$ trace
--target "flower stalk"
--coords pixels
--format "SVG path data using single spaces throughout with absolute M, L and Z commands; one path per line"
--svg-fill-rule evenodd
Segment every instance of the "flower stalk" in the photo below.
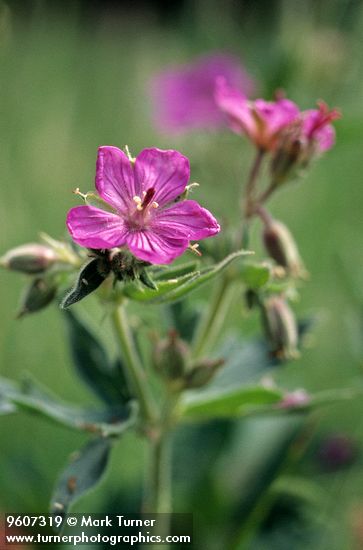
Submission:
M 247 219 L 253 215 L 254 211 L 254 202 L 253 197 L 261 167 L 265 152 L 264 150 L 259 148 L 256 153 L 256 155 L 251 167 L 250 171 L 245 188 L 241 205 L 241 209 Z
M 206 352 L 212 348 L 217 336 L 224 324 L 226 316 L 232 301 L 235 287 L 232 285 L 228 275 L 225 275 L 218 284 L 216 288 L 209 307 L 201 320 L 196 332 L 193 346 L 192 355 L 193 359 L 200 359 Z
M 143 419 L 147 425 L 152 425 L 156 422 L 158 414 L 153 397 L 151 393 L 149 383 L 137 352 L 130 330 L 127 320 L 124 304 L 120 304 L 114 307 L 112 314 L 112 319 L 116 336 L 132 386 L 138 400 L 141 414 Z

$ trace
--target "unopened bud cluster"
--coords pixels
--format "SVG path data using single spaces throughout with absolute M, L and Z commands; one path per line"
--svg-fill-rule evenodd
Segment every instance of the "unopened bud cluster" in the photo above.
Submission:
M 166 338 L 157 342 L 154 347 L 153 362 L 155 370 L 165 379 L 170 389 L 177 392 L 186 389 L 192 389 L 202 387 L 211 381 L 220 367 L 224 364 L 224 360 L 220 359 L 216 360 L 200 360 L 194 363 L 190 358 L 190 350 L 188 344 L 182 340 L 176 330 L 171 330 Z
M 22 273 L 32 277 L 31 281 L 27 285 L 22 296 L 19 310 L 17 316 L 19 318 L 27 314 L 36 312 L 44 308 L 52 302 L 56 296 L 59 284 L 59 275 L 64 271 L 65 267 L 73 266 L 79 262 L 79 260 L 74 252 L 66 244 L 54 240 L 47 236 L 43 236 L 47 244 L 29 243 L 13 248 L 4 254 L 0 260 L 0 266 L 11 271 Z

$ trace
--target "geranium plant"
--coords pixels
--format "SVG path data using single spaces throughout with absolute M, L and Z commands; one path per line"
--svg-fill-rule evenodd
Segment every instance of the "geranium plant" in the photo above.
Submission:
M 339 115 L 320 102 L 317 110 L 302 111 L 291 101 L 280 95 L 273 101 L 247 99 L 242 92 L 213 72 L 213 106 L 234 132 L 246 136 L 256 149 L 255 159 L 241 193 L 239 226 L 234 228 L 232 238 L 209 211 L 194 200 L 197 184 L 191 183 L 189 160 L 175 150 L 145 149 L 133 159 L 127 147 L 103 146 L 99 148 L 96 167 L 96 190 L 85 193 L 76 188 L 75 195 L 84 203 L 68 211 L 66 224 L 71 238 L 60 241 L 43 234 L 41 244 L 22 245 L 6 253 L 0 261 L 4 267 L 27 274 L 30 279 L 19 310 L 21 317 L 41 310 L 55 300 L 59 303 L 69 328 L 69 341 L 76 370 L 99 399 L 99 408 L 88 409 L 62 402 L 31 380 L 22 386 L 3 378 L 0 387 L 0 407 L 4 414 L 23 409 L 34 411 L 70 428 L 88 432 L 91 440 L 66 467 L 58 482 L 51 500 L 51 511 L 65 515 L 72 504 L 80 495 L 98 482 L 106 467 L 110 451 L 126 430 L 134 430 L 149 443 L 150 453 L 141 510 L 145 512 L 170 512 L 172 508 L 172 490 L 170 470 L 170 450 L 175 429 L 180 425 L 220 418 L 301 413 L 332 399 L 351 397 L 351 392 L 341 391 L 311 394 L 301 388 L 287 390 L 265 377 L 271 362 L 278 364 L 296 358 L 301 352 L 301 330 L 289 301 L 307 274 L 290 229 L 274 218 L 266 207 L 269 197 L 308 167 L 312 159 L 332 147 L 334 140 L 332 122 Z M 245 376 L 243 360 L 232 363 L 224 340 L 230 305 L 237 300 L 247 308 L 257 310 L 261 321 L 266 361 L 249 378 Z M 96 336 L 80 315 L 81 301 L 89 298 L 91 294 L 95 295 L 111 322 L 119 349 L 118 358 L 113 358 L 103 342 L 102 333 Z M 137 335 L 143 322 L 142 311 L 136 328 L 130 321 L 134 304 L 155 309 L 155 326 L 151 338 Z M 258 259 L 249 248 L 249 227 L 256 217 L 262 222 L 261 235 L 267 258 Z M 193 307 L 195 292 L 208 283 L 209 296 L 205 297 L 202 313 Z M 268 164 L 269 183 L 262 187 L 260 176 L 263 163 Z

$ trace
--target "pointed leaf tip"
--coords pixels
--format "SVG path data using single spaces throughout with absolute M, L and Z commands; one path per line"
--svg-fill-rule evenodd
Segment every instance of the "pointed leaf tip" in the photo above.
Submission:
M 65 296 L 60 305 L 61 309 L 65 309 L 83 299 L 97 289 L 107 277 L 109 274 L 100 270 L 100 258 L 95 258 L 83 267 L 80 272 L 76 283 L 72 290 Z
M 70 506 L 84 494 L 98 484 L 104 474 L 108 464 L 111 447 L 111 441 L 107 438 L 98 438 L 88 442 L 81 450 L 70 457 L 70 461 L 64 470 L 55 488 L 51 501 L 50 509 L 51 513 L 58 514 L 65 517 L 68 511 Z

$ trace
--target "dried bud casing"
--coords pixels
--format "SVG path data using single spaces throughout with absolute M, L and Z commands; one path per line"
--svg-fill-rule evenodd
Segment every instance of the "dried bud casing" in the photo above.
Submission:
M 54 281 L 45 278 L 37 277 L 32 281 L 30 285 L 26 290 L 18 313 L 17 318 L 23 317 L 25 314 L 36 312 L 44 308 L 52 302 L 56 295 L 57 287 Z
M 225 362 L 222 358 L 218 360 L 206 360 L 194 365 L 188 373 L 185 378 L 185 387 L 189 389 L 199 388 L 204 386 L 211 381 L 219 369 Z
M 0 265 L 10 270 L 21 272 L 28 274 L 34 274 L 43 273 L 53 265 L 58 259 L 56 252 L 52 248 L 36 243 L 29 243 L 10 250 L 0 259 Z
M 285 299 L 281 296 L 271 296 L 265 300 L 261 307 L 262 315 L 262 319 L 264 326 L 267 339 L 270 347 L 271 353 L 276 358 L 285 360 L 299 357 L 298 348 L 298 330 L 295 316 Z
M 275 188 L 286 182 L 286 180 L 295 178 L 297 169 L 301 167 L 305 156 L 305 152 L 307 145 L 307 140 L 302 130 L 302 121 L 299 120 L 289 125 L 288 125 L 280 137 L 274 154 L 271 160 L 270 167 L 271 180 Z
M 276 187 L 284 183 L 287 179 L 291 179 L 296 176 L 296 169 L 302 165 L 302 155 L 304 150 L 302 142 L 300 139 L 293 139 L 290 141 L 283 142 L 276 152 L 271 161 L 270 168 L 271 178 L 273 183 Z
M 189 347 L 179 336 L 175 330 L 171 330 L 169 333 L 167 338 L 156 343 L 153 355 L 153 362 L 155 370 L 168 380 L 171 381 L 181 381 L 183 378 L 187 369 L 187 363 L 189 355 Z
M 287 270 L 288 274 L 294 277 L 306 278 L 307 273 L 301 258 L 295 241 L 289 229 L 281 221 L 273 220 L 265 224 L 263 232 L 263 242 L 268 255 L 279 265 L 283 267 Z

